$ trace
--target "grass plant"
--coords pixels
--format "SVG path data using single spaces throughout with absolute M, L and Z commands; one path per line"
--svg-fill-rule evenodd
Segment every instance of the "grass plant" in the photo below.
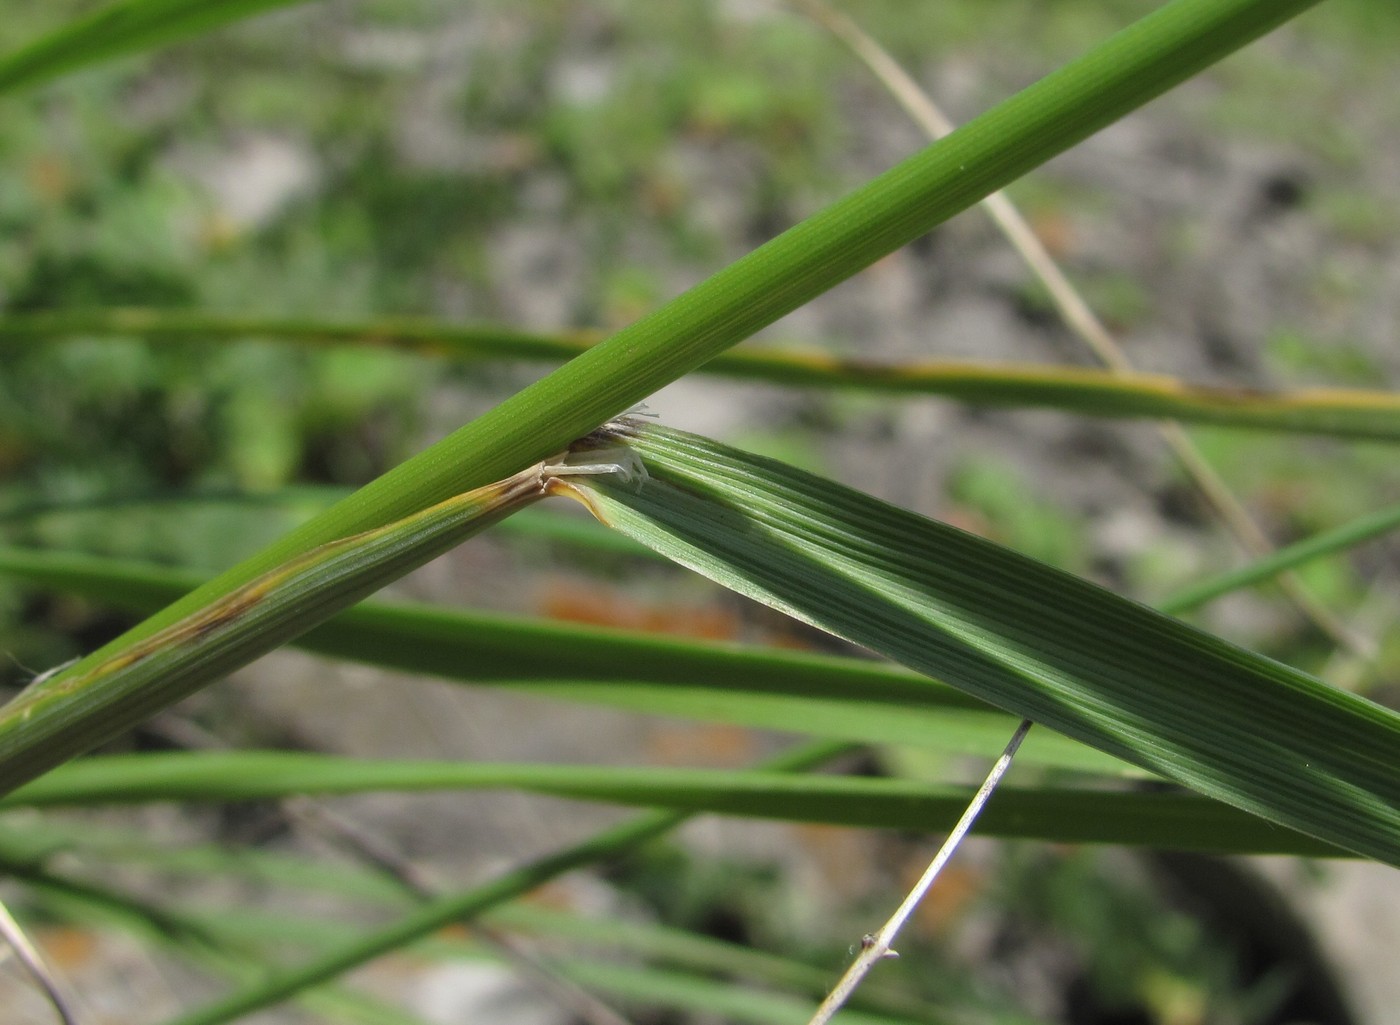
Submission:
M 779 462 L 625 415 L 658 389 L 696 371 L 803 387 L 951 396 L 972 404 L 1052 408 L 1106 418 L 1157 418 L 1393 443 L 1400 431 L 1395 395 L 1380 390 L 1306 389 L 1270 394 L 1142 374 L 1050 367 L 920 362 L 887 365 L 801 350 L 729 350 L 765 327 L 1315 4 L 1315 0 L 1170 0 L 1040 80 L 605 338 L 447 325 L 440 320 L 100 307 L 0 311 L 0 353 L 45 349 L 69 338 L 165 341 L 266 337 L 287 345 L 397 346 L 445 360 L 545 360 L 562 365 L 215 577 L 76 553 L 0 547 L 0 574 L 141 610 L 147 617 L 70 665 L 42 675 L 0 711 L 0 787 L 6 819 L 27 809 L 160 801 L 241 801 L 380 791 L 503 788 L 661 809 L 508 870 L 481 885 L 396 908 L 398 920 L 353 940 L 315 936 L 304 964 L 267 973 L 271 943 L 238 944 L 222 922 L 177 914 L 54 874 L 49 863 L 68 842 L 26 844 L 0 822 L 0 864 L 52 907 L 146 924 L 166 939 L 198 934 L 202 960 L 238 981 L 231 995 L 173 1019 L 170 1025 L 212 1025 L 307 995 L 344 1020 L 412 1020 L 324 985 L 373 958 L 412 947 L 447 925 L 499 912 L 557 875 L 631 851 L 699 812 L 920 831 L 947 829 L 968 799 L 966 786 L 805 774 L 864 742 L 993 755 L 1022 716 L 1040 723 L 1021 757 L 1041 773 L 1037 783 L 1002 791 L 981 821 L 986 835 L 1219 852 L 1361 857 L 1400 867 L 1400 715 L 1167 616 L 1391 530 L 1397 514 L 1383 510 L 1197 586 L 1155 611 L 1064 572 Z M 579 702 L 787 730 L 819 738 L 748 772 L 354 759 L 308 753 L 253 751 L 79 757 L 283 643 L 386 667 Z M 881 661 L 688 641 L 360 600 L 472 534 L 551 494 L 579 498 L 600 521 L 667 559 L 882 657 Z M 290 0 L 120 0 L 0 57 L 0 102 L 100 63 L 192 39 Z M 560 966 L 561 974 L 632 1001 L 711 1009 L 745 1021 L 804 1021 L 812 996 L 768 994 L 652 964 L 634 970 L 596 963 Z M 706 124 L 780 125 L 786 98 L 739 84 L 705 94 Z M 876 997 L 840 1021 L 941 1021 L 921 1002 Z M 601 189 L 620 172 L 596 166 Z M 15 510 L 11 526 L 40 516 Z

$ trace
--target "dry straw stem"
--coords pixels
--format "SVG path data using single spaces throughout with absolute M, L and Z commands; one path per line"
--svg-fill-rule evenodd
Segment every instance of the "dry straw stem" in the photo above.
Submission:
M 1132 375 L 1135 371 L 1126 354 L 1062 270 L 1004 192 L 997 191 L 984 198 L 980 203 L 1048 292 L 1063 321 L 1082 339 L 1114 375 Z M 819 0 L 788 0 L 844 43 L 872 72 L 931 139 L 937 140 L 951 133 L 956 127 L 893 57 L 850 18 Z M 1259 558 L 1269 555 L 1274 545 L 1176 421 L 1160 422 L 1159 433 L 1213 509 L 1249 554 Z M 1286 571 L 1275 580 L 1299 609 L 1324 634 L 1362 660 L 1375 658 L 1377 643 L 1354 630 L 1308 592 L 1296 572 Z
M 55 976 L 35 947 L 4 904 L 0 901 L 0 936 L 6 941 L 16 957 L 52 1006 L 59 1020 L 65 1025 L 77 1025 L 78 1019 L 58 987 Z
M 892 946 L 898 934 L 930 889 L 936 879 L 974 823 L 1009 768 L 1014 756 L 1032 725 L 1031 720 L 1022 720 L 967 807 L 921 877 L 895 912 L 876 935 L 865 937 L 861 944 L 861 952 L 819 1007 L 807 1025 L 825 1025 L 847 1001 L 877 962 L 888 957 L 898 957 Z

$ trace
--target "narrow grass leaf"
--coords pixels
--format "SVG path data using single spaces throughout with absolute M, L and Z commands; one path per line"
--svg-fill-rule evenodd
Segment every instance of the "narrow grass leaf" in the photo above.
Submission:
M 593 953 L 613 949 L 645 958 L 650 965 L 679 967 L 691 972 L 719 973 L 728 978 L 736 978 L 801 993 L 819 1000 L 830 985 L 830 971 L 742 943 L 734 943 L 656 923 L 564 913 L 535 903 L 518 902 L 484 917 L 487 924 L 528 934 L 570 941 Z M 877 1012 L 912 1016 L 921 1022 L 933 1019 L 936 1010 L 917 998 L 876 984 L 865 986 L 851 1002 Z
M 310 949 L 314 955 L 335 948 L 344 935 L 344 924 L 227 909 L 212 911 L 172 910 L 113 889 L 71 879 L 31 865 L 18 864 L 15 871 L 53 916 L 89 925 L 120 928 L 216 974 L 248 982 L 267 970 L 253 961 L 254 951 L 265 950 L 269 956 L 285 957 L 288 944 Z M 301 1004 L 333 1021 L 371 1025 L 422 1025 L 419 1018 L 347 989 L 322 986 L 299 995 Z M 419 941 L 408 948 L 417 957 L 439 961 L 490 960 L 493 954 L 481 945 L 446 934 Z M 895 1016 L 868 1019 L 890 1025 L 943 1021 L 932 1008 L 907 1000 L 878 998 L 865 1000 L 872 1010 Z M 810 978 L 823 981 L 825 973 L 813 967 L 770 956 L 761 960 L 761 975 L 787 985 L 800 987 Z M 549 960 L 549 970 L 577 980 L 614 979 L 607 971 L 607 962 L 595 957 L 562 957 Z M 752 1006 L 729 978 L 720 984 L 692 972 L 641 967 L 627 979 L 643 980 L 654 971 L 660 980 L 689 979 L 702 989 L 709 984 L 740 995 L 735 1006 Z M 746 948 L 730 947 L 721 965 L 729 971 L 748 969 L 752 975 L 761 956 Z M 565 931 L 564 916 L 553 915 L 545 929 L 539 915 L 524 915 L 538 933 Z M 668 937 L 671 950 L 682 948 L 682 940 L 689 939 L 688 952 L 705 943 L 705 937 Z M 576 936 L 595 937 L 599 931 L 576 919 L 580 928 L 566 930 Z M 493 925 L 511 921 L 513 916 L 491 915 Z M 760 996 L 759 1008 L 770 1008 L 772 998 Z M 655 993 L 667 1007 L 666 986 Z M 710 942 L 705 951 L 713 962 L 715 944 Z M 794 997 L 776 997 L 785 1005 L 796 1002 Z M 0 849 L 0 867 L 11 867 Z M 637 952 L 650 957 L 652 951 L 643 948 Z
M 641 485 L 554 482 L 554 489 L 577 496 L 603 521 L 733 589 L 1065 734 L 1212 797 L 1358 853 L 1400 866 L 1400 715 L 1006 549 L 801 471 L 674 430 L 636 423 L 630 442 L 648 467 L 652 479 Z
M 404 947 L 451 923 L 470 920 L 504 904 L 571 870 L 618 855 L 674 829 L 691 817 L 683 812 L 650 812 L 565 848 L 513 868 L 476 887 L 431 900 L 401 919 L 254 986 L 241 990 L 207 1006 L 171 1020 L 167 1025 L 220 1025 L 282 1001 L 389 952 Z M 800 772 L 819 766 L 847 750 L 842 744 L 816 743 L 795 748 L 769 761 L 764 767 L 777 772 Z
M 1278 549 L 1272 553 L 1235 570 L 1213 576 L 1175 592 L 1156 604 L 1162 611 L 1177 614 L 1197 608 L 1225 594 L 1267 581 L 1281 573 L 1318 558 L 1333 555 L 1400 528 L 1400 505 L 1393 505 Z
M 698 369 L 700 373 L 744 380 L 760 380 L 786 386 L 947 397 L 975 405 L 1057 409 L 1095 417 L 1176 419 L 1182 422 L 1395 442 L 1400 439 L 1400 395 L 1384 391 L 1320 388 L 1274 391 L 1193 384 L 1167 375 L 1113 372 L 1079 367 L 934 361 L 888 364 L 812 349 L 747 347 L 724 353 Z M 599 340 L 593 332 L 529 333 L 492 325 L 463 325 L 429 320 L 396 318 L 354 323 L 278 318 L 258 318 L 164 310 L 118 309 L 110 310 L 22 314 L 0 318 L 0 344 L 77 335 L 136 335 L 161 342 L 269 337 L 301 344 L 351 344 L 401 349 L 459 361 L 492 360 L 565 361 L 586 351 Z
M 45 910 L 55 917 L 103 928 L 118 927 L 217 976 L 245 984 L 267 975 L 270 962 L 252 956 L 246 932 L 239 936 L 234 929 L 224 927 L 223 918 L 187 914 L 98 884 L 65 877 L 33 863 L 10 861 L 0 847 L 0 867 L 36 894 Z M 325 986 L 299 995 L 303 1007 L 335 1022 L 360 1025 L 425 1025 L 422 1019 L 361 993 L 337 986 Z
M 249 751 L 210 753 L 164 753 L 87 758 L 63 766 L 6 797 L 0 807 L 56 807 L 163 801 L 238 801 L 272 799 L 304 794 L 326 796 L 378 791 L 414 792 L 453 789 L 512 789 L 553 796 L 621 804 L 825 824 L 939 832 L 951 826 L 968 806 L 969 790 L 959 786 L 933 786 L 902 780 L 671 768 L 357 759 L 300 752 Z M 1002 787 L 978 823 L 979 835 L 1078 843 L 1113 843 L 1224 853 L 1345 854 L 1334 847 L 1194 794 Z
M 64 856 L 69 864 L 121 870 L 131 875 L 147 872 L 169 879 L 195 881 L 223 877 L 250 883 L 266 891 L 281 887 L 295 893 L 322 892 L 337 897 L 341 904 L 360 902 L 377 914 L 387 905 L 401 908 L 412 902 L 400 881 L 368 868 L 330 863 L 260 847 L 240 847 L 155 836 L 132 829 L 99 825 L 90 818 L 51 816 L 35 810 L 17 809 L 0 816 L 0 858 L 24 864 L 52 864 L 55 857 Z
M 120 866 L 128 874 L 154 873 L 164 881 L 206 882 L 215 877 L 252 883 L 268 895 L 267 906 L 275 906 L 280 891 L 297 898 L 320 894 L 361 902 L 366 917 L 405 911 L 413 902 L 400 882 L 361 865 L 315 861 L 264 848 L 185 843 L 153 847 L 148 835 L 18 811 L 0 817 L 0 872 L 8 869 L 13 857 L 17 866 L 31 868 L 65 851 L 76 872 L 89 865 Z M 508 932 L 549 939 L 595 955 L 613 950 L 644 957 L 651 963 L 713 973 L 820 997 L 830 984 L 829 971 L 784 956 L 655 923 L 588 916 L 548 908 L 537 902 L 517 901 L 482 916 L 482 925 Z M 221 903 L 206 907 L 181 906 L 180 919 L 198 925 L 206 933 L 244 940 L 261 938 L 281 944 L 289 939 L 335 947 L 343 939 L 344 925 L 239 909 Z M 867 984 L 854 1001 L 888 1013 L 928 1016 L 926 1006 L 914 998 Z M 410 948 L 431 957 L 459 956 L 465 943 L 449 933 L 439 933 Z M 117 918 L 115 925 L 138 928 L 144 938 L 152 938 L 146 905 L 137 904 L 131 922 Z
M 285 7 L 303 0 L 127 0 L 105 6 L 14 52 L 0 58 L 0 94 L 34 86 L 80 68 L 117 57 L 146 50 L 279 7 Z

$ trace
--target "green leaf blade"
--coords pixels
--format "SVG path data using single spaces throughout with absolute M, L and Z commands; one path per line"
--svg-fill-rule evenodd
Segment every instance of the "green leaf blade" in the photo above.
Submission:
M 1314 679 L 1013 552 L 802 472 L 675 431 L 642 424 L 631 441 L 653 475 L 640 489 L 599 479 L 568 484 L 605 522 L 727 586 L 982 698 L 1212 797 L 1380 860 L 1400 865 L 1400 716 L 1364 699 L 1330 689 Z
M 148 50 L 180 38 L 185 38 L 233 21 L 305 0 L 127 0 L 104 7 L 0 59 L 0 94 L 38 85 L 75 70 L 117 57 Z
M 969 788 L 892 779 L 679 768 L 354 759 L 301 752 L 249 751 L 209 753 L 179 752 L 85 758 L 59 768 L 5 798 L 0 807 L 52 807 L 160 801 L 238 801 L 375 792 L 508 789 L 558 797 L 673 810 L 857 827 L 939 832 L 952 828 L 971 797 Z M 979 821 L 980 835 L 1068 843 L 1117 843 L 1216 853 L 1343 855 L 1347 852 L 1195 794 L 1034 787 L 1002 787 Z

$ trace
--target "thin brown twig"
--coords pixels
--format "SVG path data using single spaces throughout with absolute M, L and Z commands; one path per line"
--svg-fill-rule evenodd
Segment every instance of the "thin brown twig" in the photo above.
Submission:
M 971 827 L 1009 768 L 1015 754 L 1032 725 L 1031 720 L 1022 720 L 967 807 L 921 877 L 892 916 L 878 932 L 863 939 L 860 953 L 810 1019 L 808 1025 L 825 1025 L 846 1002 L 877 962 L 884 959 L 898 957 L 892 946 L 895 938 L 924 897 Z
M 1063 272 L 1006 194 L 996 191 L 982 200 L 982 205 L 1048 292 L 1063 320 L 1088 346 L 1112 373 L 1132 373 L 1132 364 L 1114 338 Z M 950 133 L 955 126 L 896 60 L 850 18 L 820 0 L 787 0 L 839 39 L 866 65 L 916 123 L 934 140 Z M 1176 421 L 1165 421 L 1158 423 L 1159 432 L 1194 484 L 1246 552 L 1258 558 L 1274 550 L 1271 541 Z M 1281 589 L 1311 623 L 1334 642 L 1363 661 L 1373 660 L 1378 649 L 1375 641 L 1351 628 L 1308 591 L 1296 573 L 1288 570 L 1275 578 Z

